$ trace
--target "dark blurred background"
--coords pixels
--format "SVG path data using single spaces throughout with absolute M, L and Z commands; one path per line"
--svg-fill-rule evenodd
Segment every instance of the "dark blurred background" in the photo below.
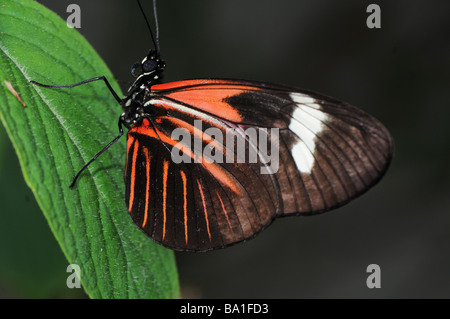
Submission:
M 348 102 L 377 117 L 393 133 L 396 149 L 392 164 L 384 179 L 371 191 L 336 211 L 313 217 L 295 217 L 280 219 L 251 241 L 222 250 L 205 253 L 176 253 L 183 297 L 210 298 L 450 298 L 450 124 L 450 1 L 375 1 L 381 8 L 381 29 L 369 29 L 366 25 L 368 1 L 298 0 L 220 0 L 166 0 L 158 2 L 162 54 L 167 62 L 165 81 L 202 77 L 238 78 L 273 82 L 311 89 Z M 67 263 L 31 193 L 25 184 L 13 149 L 2 128 L 0 134 L 0 200 L 2 211 L 0 218 L 0 297 L 86 297 L 82 292 L 69 290 L 65 284 Z M 104 59 L 125 91 L 131 82 L 130 66 L 141 59 L 151 47 L 149 32 L 134 1 L 105 0 L 79 1 L 82 11 L 81 32 Z M 368 264 L 378 264 L 381 268 L 381 289 L 367 289 Z M 66 8 L 73 0 L 39 1 L 66 19 Z M 151 0 L 143 3 L 151 19 Z M 111 105 L 111 112 L 122 113 L 116 105 Z

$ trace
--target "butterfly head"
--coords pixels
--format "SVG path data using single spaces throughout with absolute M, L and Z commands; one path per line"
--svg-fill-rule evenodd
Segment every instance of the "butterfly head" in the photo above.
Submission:
M 147 56 L 145 56 L 143 60 L 139 62 L 134 63 L 131 69 L 131 74 L 138 79 L 136 79 L 135 84 L 139 83 L 140 85 L 145 84 L 152 84 L 159 79 L 161 74 L 165 67 L 165 61 L 161 60 L 158 54 L 151 49 Z

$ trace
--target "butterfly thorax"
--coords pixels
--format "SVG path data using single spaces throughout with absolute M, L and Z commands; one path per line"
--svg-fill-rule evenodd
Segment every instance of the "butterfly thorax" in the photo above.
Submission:
M 151 49 L 149 53 L 141 62 L 137 62 L 132 66 L 131 71 L 132 75 L 136 77 L 136 79 L 129 89 L 126 96 L 121 100 L 121 105 L 124 112 L 121 116 L 121 121 L 125 126 L 129 128 L 143 117 L 152 115 L 148 110 L 144 110 L 144 103 L 149 99 L 150 91 L 150 87 L 160 81 L 162 72 L 165 66 L 165 62 L 161 60 L 159 56 Z

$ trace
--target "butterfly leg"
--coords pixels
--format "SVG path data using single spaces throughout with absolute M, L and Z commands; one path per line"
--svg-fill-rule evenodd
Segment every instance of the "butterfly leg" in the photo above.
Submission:
M 122 122 L 122 118 L 120 118 L 118 123 L 119 129 L 119 135 L 116 137 L 107 145 L 99 152 L 87 163 L 84 165 L 76 175 L 73 180 L 69 187 L 69 188 L 73 188 L 78 178 L 85 169 L 95 160 L 104 152 L 121 138 L 124 132 L 123 131 Z
M 79 82 L 73 84 L 67 85 L 48 85 L 37 82 L 33 80 L 30 81 L 30 83 L 35 84 L 42 87 L 49 88 L 63 88 L 68 87 L 66 88 L 71 88 L 84 84 L 100 80 L 103 80 L 107 87 L 118 103 L 122 102 L 121 101 L 121 100 L 108 81 L 105 76 L 98 76 L 100 77 L 96 77 Z

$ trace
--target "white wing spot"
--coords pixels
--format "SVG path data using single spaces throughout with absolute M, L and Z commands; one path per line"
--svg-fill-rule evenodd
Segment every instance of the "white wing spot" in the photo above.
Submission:
M 314 103 L 316 102 L 315 99 L 307 95 L 301 93 L 295 92 L 294 93 L 290 93 L 290 96 L 293 101 L 299 104 L 305 104 Z
M 291 152 L 297 167 L 301 173 L 305 173 L 310 174 L 315 162 L 314 154 L 317 136 L 324 130 L 324 122 L 327 121 L 328 117 L 321 109 L 320 105 L 316 103 L 315 99 L 306 95 L 299 93 L 291 93 L 290 97 L 297 105 L 292 115 L 292 118 L 289 125 L 289 129 L 299 137 L 299 141 L 292 146 Z

